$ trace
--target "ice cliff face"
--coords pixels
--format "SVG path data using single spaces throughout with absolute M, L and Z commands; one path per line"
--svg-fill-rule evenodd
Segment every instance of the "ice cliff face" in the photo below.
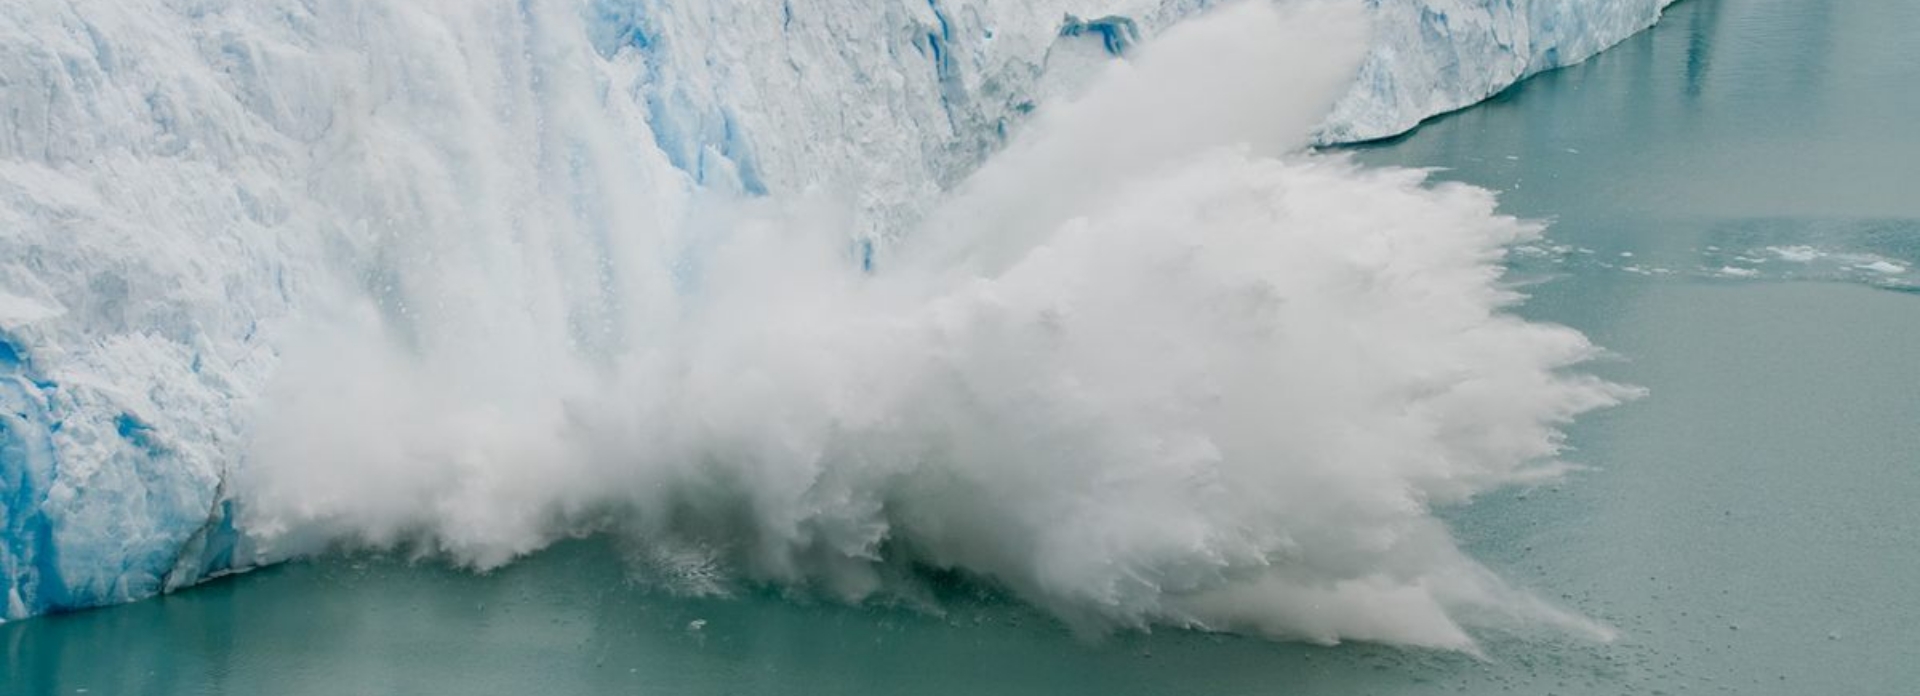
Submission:
M 136 599 L 254 561 L 256 552 L 235 529 L 226 481 L 247 462 L 255 409 L 285 353 L 315 342 L 307 312 L 321 297 L 365 293 L 404 343 L 460 340 L 408 328 L 421 311 L 458 313 L 466 303 L 569 307 L 543 329 L 584 353 L 609 355 L 627 305 L 695 283 L 683 261 L 702 247 L 701 197 L 799 194 L 846 203 L 848 247 L 866 260 L 1048 104 L 1072 97 L 1100 67 L 1213 3 L 1205 0 L 932 0 L 928 2 L 637 0 L 490 2 L 357 0 L 16 0 L 0 10 L 0 580 L 7 619 Z M 1319 132 L 1324 143 L 1392 136 L 1428 116 L 1474 103 L 1527 75 L 1580 60 L 1653 23 L 1666 0 L 1370 0 L 1376 42 L 1357 83 Z M 514 262 L 529 255 L 552 260 L 554 296 L 489 290 L 526 271 Z M 424 286 L 398 269 L 437 260 L 478 270 L 470 282 Z M 653 274 L 607 267 L 605 253 L 638 245 L 662 249 Z M 506 345 L 498 354 L 538 364 L 546 347 Z M 611 229 L 682 229 L 636 238 Z
M 1409 130 L 1425 118 L 1472 105 L 1530 75 L 1580 62 L 1654 23 L 1671 0 L 1367 0 L 1377 16 L 1375 46 L 1353 91 L 1337 107 L 1319 133 L 1322 142 L 1345 143 L 1390 137 Z

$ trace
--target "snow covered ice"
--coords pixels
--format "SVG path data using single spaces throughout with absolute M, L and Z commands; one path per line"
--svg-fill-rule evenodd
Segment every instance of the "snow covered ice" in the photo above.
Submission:
M 1495 609 L 1581 622 L 1507 593 L 1453 547 L 1425 507 L 1553 473 L 1558 423 L 1628 392 L 1557 373 L 1592 351 L 1576 333 L 1514 320 L 1495 281 L 1500 249 L 1535 230 L 1494 214 L 1488 194 L 1297 152 L 1309 144 L 1380 138 L 1487 97 L 1526 75 L 1579 60 L 1654 22 L 1658 0 L 1377 0 L 1356 13 L 1311 2 L 1275 13 L 1190 0 L 847 2 L 259 0 L 16 0 L 0 10 L 0 568 L 8 618 L 131 600 L 336 541 L 421 542 L 477 567 L 500 564 L 627 507 L 645 508 L 615 524 L 758 580 L 815 584 L 852 599 L 897 589 L 893 552 L 991 577 L 1070 620 L 1102 625 L 1166 622 L 1320 639 L 1365 638 L 1462 648 L 1461 615 Z M 1214 47 L 1154 54 L 1157 41 L 1220 11 L 1244 13 L 1239 28 L 1205 27 Z M 1343 402 L 1286 398 L 1344 370 L 1371 375 Z M 708 554 L 717 519 L 752 519 L 754 548 Z M 1221 495 L 1307 485 L 1350 512 L 1317 511 L 1309 500 Z M 1000 494 L 1000 514 L 969 513 L 938 481 Z M 1348 228 L 1337 210 L 1297 206 L 1304 192 L 1378 216 Z M 1426 619 L 1396 626 L 1352 607 L 1372 602 Z M 1362 428 L 1395 434 L 1370 444 L 1309 434 Z M 1130 527 L 1112 514 L 1156 510 L 1156 529 Z M 1210 112 L 1142 96 L 1177 88 Z M 1259 436 L 1247 413 L 1300 424 Z M 1142 334 L 1129 311 L 1155 312 L 1157 334 Z M 1301 562 L 1286 573 L 1259 570 L 1283 555 Z M 1262 223 L 1204 216 L 1214 205 Z M 1456 390 L 1476 378 L 1499 394 Z

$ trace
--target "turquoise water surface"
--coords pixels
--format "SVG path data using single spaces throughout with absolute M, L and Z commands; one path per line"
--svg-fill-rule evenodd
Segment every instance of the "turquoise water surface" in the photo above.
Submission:
M 1439 176 L 1500 190 L 1505 212 L 1553 222 L 1545 241 L 1518 250 L 1511 265 L 1531 297 L 1522 314 L 1579 328 L 1615 355 L 1595 371 L 1651 390 L 1645 399 L 1583 420 L 1570 430 L 1571 460 L 1593 467 L 1556 486 L 1498 494 L 1448 514 L 1471 552 L 1517 584 L 1622 631 L 1610 645 L 1538 636 L 1483 635 L 1485 658 L 1363 645 L 1307 646 L 1170 631 L 1089 639 L 978 587 L 952 582 L 944 615 L 891 607 L 849 607 L 767 592 L 728 599 L 677 599 L 633 586 L 614 541 L 576 541 L 485 576 L 371 556 L 282 565 L 136 605 L 0 625 L 4 694 L 505 694 L 544 693 L 881 694 L 1920 694 L 1920 441 L 1920 77 L 1920 4 L 1909 0 L 1683 0 L 1659 26 L 1586 64 L 1536 78 L 1486 104 L 1442 119 L 1407 137 L 1354 150 L 1367 163 L 1441 168 Z

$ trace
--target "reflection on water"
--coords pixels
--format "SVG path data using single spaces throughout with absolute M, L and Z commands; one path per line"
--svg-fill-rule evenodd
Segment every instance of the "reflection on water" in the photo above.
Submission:
M 1699 0 L 1669 10 L 1667 19 L 1671 24 L 1684 12 L 1688 30 L 1686 73 L 1686 96 L 1697 99 L 1702 93 L 1712 61 L 1713 42 L 1708 39 L 1713 33 L 1718 18 L 1719 0 Z

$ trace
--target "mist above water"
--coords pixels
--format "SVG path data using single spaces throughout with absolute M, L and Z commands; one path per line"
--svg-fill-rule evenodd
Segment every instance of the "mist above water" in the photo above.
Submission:
M 463 97 L 430 101 L 447 143 L 412 142 L 425 132 L 405 117 L 359 125 L 383 153 L 344 169 L 377 194 L 382 176 L 427 177 L 426 195 L 355 198 L 388 227 L 333 250 L 332 283 L 290 328 L 235 485 L 243 529 L 271 558 L 311 553 L 335 543 L 408 546 L 488 569 L 573 535 L 610 532 L 632 542 L 637 573 L 681 592 L 711 593 L 758 581 L 798 586 L 851 601 L 926 598 L 921 570 L 947 569 L 993 583 L 1085 630 L 1167 625 L 1321 641 L 1355 639 L 1472 650 L 1469 628 L 1550 625 L 1601 638 L 1607 630 L 1511 589 L 1460 550 L 1432 511 L 1486 491 L 1560 476 L 1560 425 L 1634 392 L 1567 371 L 1598 352 L 1579 333 L 1508 314 L 1519 297 L 1501 284 L 1503 249 L 1538 236 L 1539 227 L 1497 214 L 1491 192 L 1301 151 L 1307 135 L 1350 82 L 1368 42 L 1358 3 L 1309 2 L 1278 9 L 1262 2 L 1229 6 L 1171 30 L 1110 70 L 1073 103 L 1047 105 L 1001 154 L 870 255 L 848 240 L 850 211 L 828 190 L 752 199 L 697 192 L 614 156 L 648 140 L 636 106 L 595 98 L 591 84 L 567 85 L 568 68 L 592 53 L 555 12 L 543 48 Z M 523 71 L 545 81 L 538 101 L 509 88 Z M 490 41 L 479 20 L 447 41 Z M 501 120 L 503 101 L 542 116 Z

